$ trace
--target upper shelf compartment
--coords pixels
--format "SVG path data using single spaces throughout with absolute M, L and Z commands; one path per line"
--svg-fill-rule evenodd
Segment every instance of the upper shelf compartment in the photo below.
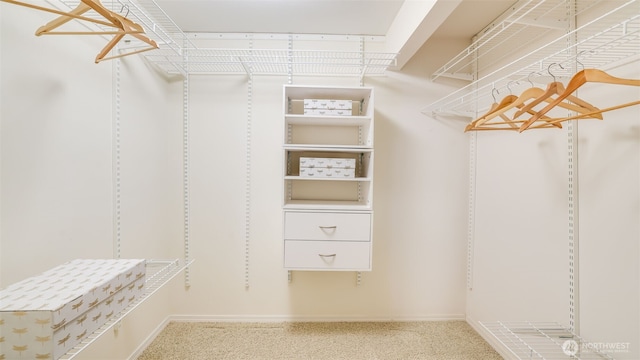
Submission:
M 284 89 L 285 146 L 309 146 L 369 148 L 373 148 L 373 95 L 372 88 L 366 87 L 355 88 L 337 87 L 314 87 L 287 85 Z
M 284 92 L 284 97 L 286 100 L 286 104 L 285 114 L 298 115 L 304 115 L 304 100 L 346 100 L 352 102 L 352 113 L 348 116 L 362 116 L 371 117 L 373 114 L 372 99 L 372 89 L 368 87 L 352 88 L 354 87 L 331 87 L 313 86 L 315 87 L 290 85 L 285 87 Z

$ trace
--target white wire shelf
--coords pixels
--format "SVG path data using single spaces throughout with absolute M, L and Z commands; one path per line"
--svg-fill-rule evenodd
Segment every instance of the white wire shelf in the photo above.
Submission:
M 442 76 L 471 78 L 474 72 L 474 64 L 481 63 L 481 59 L 491 57 L 491 61 L 485 62 L 488 67 L 495 59 L 497 48 L 507 48 L 514 52 L 554 32 L 564 33 L 568 27 L 569 17 L 566 0 L 520 0 L 493 22 L 482 30 L 476 37 L 472 44 L 432 74 L 432 81 Z M 578 14 L 587 10 L 603 0 L 578 0 L 576 4 Z M 478 71 L 482 73 L 485 69 L 479 67 Z M 529 41 L 522 41 L 525 37 Z
M 180 55 L 167 51 L 155 51 L 147 53 L 144 57 L 169 73 L 187 72 L 191 74 L 237 74 L 260 75 L 327 75 L 350 76 L 381 75 L 392 65 L 396 63 L 396 54 L 372 52 L 271 49 L 254 49 L 191 48 L 183 49 Z
M 511 62 L 454 92 L 425 107 L 421 112 L 435 116 L 452 116 L 473 117 L 479 112 L 485 111 L 491 103 L 494 89 L 500 94 L 518 93 L 518 86 L 531 87 L 531 82 L 547 83 L 553 81 L 548 69 L 555 64 L 551 73 L 559 81 L 568 80 L 575 71 L 576 63 L 583 68 L 601 68 L 610 67 L 629 61 L 637 60 L 640 55 L 640 0 L 618 1 L 605 2 L 601 1 L 577 0 L 578 9 L 587 9 L 596 5 L 605 6 L 616 6 L 598 17 L 582 25 L 573 31 L 567 32 L 541 47 Z M 520 43 L 530 42 L 528 35 L 524 33 L 525 29 L 516 30 L 514 24 L 510 27 L 505 25 L 494 27 L 502 29 L 500 37 L 517 39 Z M 494 45 L 488 40 L 483 42 L 484 50 L 478 50 L 477 56 L 484 56 L 484 51 L 492 52 L 496 47 L 508 44 L 505 40 L 497 40 L 499 35 L 491 34 L 498 44 Z M 542 4 L 553 5 L 558 0 L 545 0 L 536 9 L 541 10 Z M 457 58 L 449 62 L 462 64 L 463 60 Z M 468 48 L 469 58 L 464 57 L 465 61 L 470 61 L 472 48 Z M 450 64 L 443 69 L 454 72 Z
M 154 0 L 139 0 L 135 1 L 127 0 L 101 0 L 101 4 L 106 8 L 111 10 L 128 18 L 142 26 L 145 31 L 145 35 L 156 42 L 160 48 L 175 54 L 181 54 L 182 48 L 189 45 L 189 39 L 177 26 L 156 4 Z M 60 10 L 67 11 L 75 8 L 80 4 L 80 0 L 46 0 L 52 5 Z M 94 11 L 89 11 L 82 16 L 98 20 L 105 20 L 102 16 Z M 101 30 L 112 30 L 100 25 L 88 24 L 85 22 L 80 22 L 88 27 L 94 27 Z M 134 45 L 137 40 L 133 39 Z
M 169 74 L 236 74 L 259 75 L 309 75 L 362 76 L 384 74 L 388 67 L 396 64 L 397 53 L 332 50 L 294 50 L 285 42 L 286 49 L 218 48 L 202 48 L 194 44 L 191 36 L 181 30 L 177 25 L 154 0 L 102 0 L 103 6 L 128 18 L 142 26 L 147 36 L 158 44 L 158 49 L 141 54 L 144 58 Z M 48 0 L 55 5 L 55 1 L 59 1 L 61 9 L 70 10 L 78 6 L 80 0 Z M 353 41 L 358 45 L 368 37 L 344 35 L 340 40 Z M 118 44 L 120 50 L 137 46 L 137 39 L 129 39 L 128 45 Z M 337 36 L 315 37 L 315 40 L 335 40 Z M 85 15 L 90 18 L 99 19 L 100 15 L 92 11 Z M 247 38 L 269 38 L 264 35 L 247 34 Z M 290 42 L 299 41 L 300 36 L 290 35 Z M 277 39 L 283 35 L 274 34 Z
M 611 354 L 617 351 L 624 351 L 625 344 L 611 344 L 588 342 L 576 335 L 568 329 L 557 323 L 551 322 L 481 322 L 482 326 L 493 335 L 498 342 L 513 355 L 520 359 L 544 359 L 548 360 L 563 359 L 583 360 L 596 359 L 614 359 Z
M 93 333 L 86 338 L 80 343 L 60 358 L 62 360 L 67 360 L 72 359 L 82 352 L 86 348 L 108 331 L 116 326 L 126 316 L 159 290 L 177 275 L 191 265 L 194 260 L 185 263 L 181 263 L 178 259 L 173 260 L 146 260 L 146 273 L 145 290 L 142 296 L 132 303 Z

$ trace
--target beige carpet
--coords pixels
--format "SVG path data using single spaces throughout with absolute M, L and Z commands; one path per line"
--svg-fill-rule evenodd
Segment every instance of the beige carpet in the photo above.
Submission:
M 217 359 L 234 360 L 394 360 L 498 360 L 502 359 L 465 321 L 435 321 L 431 322 L 354 322 L 254 323 L 242 323 L 172 322 L 164 329 L 137 360 L 165 359 L 186 360 L 213 360 Z

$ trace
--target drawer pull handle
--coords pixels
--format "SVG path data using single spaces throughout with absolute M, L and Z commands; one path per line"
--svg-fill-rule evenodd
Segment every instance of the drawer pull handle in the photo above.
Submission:
M 320 229 L 335 229 L 338 227 L 336 226 L 319 226 Z
M 335 252 L 334 254 L 318 254 L 319 256 L 325 258 L 330 257 L 334 257 L 336 256 Z

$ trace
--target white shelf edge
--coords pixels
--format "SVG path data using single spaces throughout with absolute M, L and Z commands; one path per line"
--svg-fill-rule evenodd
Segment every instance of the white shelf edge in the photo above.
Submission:
M 372 268 L 316 268 L 309 268 L 289 267 L 285 267 L 284 269 L 288 271 L 298 271 L 321 272 L 368 272 L 372 271 Z
M 285 84 L 285 93 L 289 99 L 302 100 L 305 98 L 313 98 L 319 96 L 333 96 L 332 98 L 347 100 L 352 100 L 359 101 L 358 97 L 365 97 L 370 95 L 373 88 L 372 86 L 363 86 L 359 87 L 347 86 L 336 86 L 314 85 L 292 84 Z
M 341 115 L 315 115 L 293 114 L 285 114 L 285 120 L 291 124 L 301 124 L 303 125 L 308 124 L 313 125 L 317 124 L 322 125 L 338 125 L 351 126 L 365 124 L 371 122 L 371 116 L 363 115 L 339 116 Z
M 306 204 L 302 201 L 298 202 L 295 200 L 289 200 L 283 207 L 284 210 L 320 210 L 343 211 L 359 211 L 372 212 L 373 210 L 370 205 L 362 204 L 357 204 L 356 202 L 350 203 L 345 202 L 341 204 L 337 201 L 327 201 L 323 203 L 322 201 L 315 201 L 312 203 L 310 202 Z
M 336 181 L 367 182 L 371 182 L 373 178 L 367 177 L 344 178 L 332 177 L 311 177 L 291 176 L 285 176 L 284 179 L 286 180 L 299 181 L 297 180 L 304 181 Z
M 340 151 L 345 152 L 341 149 L 358 150 L 356 151 L 348 151 L 351 152 L 372 152 L 373 148 L 368 145 L 346 145 L 342 144 L 336 145 L 309 144 L 308 144 L 285 144 L 285 150 L 302 150 L 306 151 L 309 149 L 316 149 L 319 151 L 325 151 L 328 149 L 338 149 L 335 151 Z M 364 149 L 366 151 L 360 151 Z
M 145 287 L 145 291 L 143 295 L 120 312 L 112 319 L 104 324 L 76 346 L 67 352 L 67 353 L 58 359 L 62 360 L 69 360 L 80 354 L 83 350 L 94 342 L 121 321 L 125 317 L 171 280 L 177 275 L 192 264 L 196 260 L 191 260 L 187 263 L 181 265 L 178 259 L 172 260 L 157 260 L 153 259 L 146 261 L 147 269 L 156 266 L 161 266 L 161 269 L 146 277 Z
M 315 151 L 338 152 L 348 152 L 352 153 L 373 152 L 373 147 L 366 145 L 330 145 L 308 144 L 286 144 L 283 146 L 285 150 L 294 151 Z

